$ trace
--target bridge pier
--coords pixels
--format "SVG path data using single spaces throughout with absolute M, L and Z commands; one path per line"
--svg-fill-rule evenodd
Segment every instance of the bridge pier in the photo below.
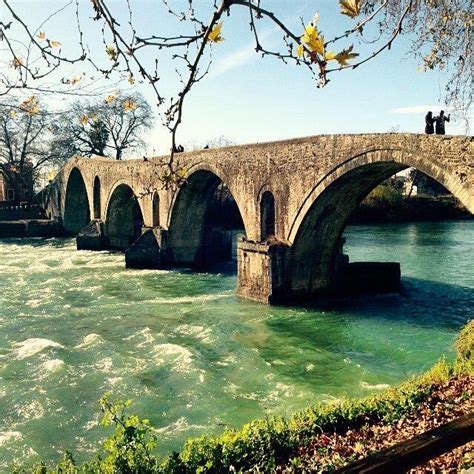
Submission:
M 238 273 L 237 292 L 238 296 L 267 304 L 276 302 L 284 298 L 285 292 L 285 278 L 286 258 L 288 246 L 279 242 L 271 243 L 262 243 L 243 240 L 238 241 L 237 251 Z
M 102 250 L 104 247 L 104 239 L 103 222 L 99 219 L 93 219 L 83 228 L 79 232 L 76 237 L 76 242 L 77 250 Z
M 125 262 L 127 268 L 148 269 L 156 269 L 163 268 L 168 262 L 167 250 L 168 232 L 160 227 L 145 227 L 138 238 L 125 252 Z
M 238 268 L 237 295 L 243 298 L 249 299 L 266 304 L 283 303 L 329 297 L 334 298 L 370 294 L 398 292 L 400 288 L 400 264 L 395 262 L 359 262 L 349 263 L 349 258 L 341 251 L 345 239 L 341 239 L 336 260 L 336 265 L 325 284 L 323 278 L 321 286 L 314 286 L 314 282 L 308 282 L 308 287 L 292 288 L 290 275 L 291 271 L 291 260 L 289 259 L 291 247 L 281 242 L 255 242 L 243 240 L 239 241 L 237 250 Z

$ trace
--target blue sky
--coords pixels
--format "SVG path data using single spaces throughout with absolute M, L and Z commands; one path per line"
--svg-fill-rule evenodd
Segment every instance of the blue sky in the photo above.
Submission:
M 177 141 L 184 144 L 199 143 L 221 136 L 238 143 L 258 142 L 329 133 L 359 133 L 397 131 L 404 132 L 423 132 L 425 111 L 431 109 L 436 113 L 450 104 L 439 104 L 444 77 L 438 72 L 418 72 L 418 63 L 406 55 L 410 43 L 407 38 L 401 38 L 392 49 L 358 69 L 334 73 L 329 84 L 322 89 L 318 89 L 306 68 L 283 64 L 272 57 L 263 58 L 253 51 L 252 37 L 248 27 L 248 13 L 236 5 L 230 17 L 225 17 L 222 34 L 226 41 L 213 46 L 211 73 L 190 92 L 185 106 L 184 119 Z M 266 0 L 261 2 L 280 16 L 297 32 L 302 31 L 301 18 L 307 23 L 318 10 L 320 16 L 320 27 L 327 38 L 354 25 L 354 21 L 340 14 L 337 0 L 303 1 Z M 174 32 L 178 27 L 160 8 L 160 0 L 132 0 L 135 24 L 145 33 Z M 48 37 L 62 41 L 64 51 L 74 51 L 74 27 L 73 10 L 68 8 L 45 26 Z M 12 4 L 34 24 L 39 24 L 52 10 L 67 2 L 47 1 L 16 1 Z M 91 21 L 92 11 L 89 1 L 80 0 L 84 30 L 93 55 L 105 57 L 97 23 Z M 150 152 L 165 153 L 169 146 L 167 132 L 158 125 L 150 135 Z M 162 61 L 161 70 L 163 88 L 168 92 L 176 89 L 177 80 L 172 61 Z M 282 43 L 281 37 L 268 22 L 259 22 L 260 31 L 265 45 L 271 47 Z M 123 23 L 126 19 L 125 1 L 115 0 L 109 3 Z M 144 93 L 151 103 L 156 103 L 149 87 L 144 85 L 135 87 Z M 463 124 L 448 124 L 448 133 L 464 133 Z M 374 46 L 354 44 L 354 50 L 363 53 L 370 52 Z M 196 0 L 197 7 L 205 9 L 212 0 Z M 156 55 L 148 53 L 146 60 L 152 62 Z M 342 41 L 341 48 L 352 43 Z M 171 0 L 172 6 L 183 2 Z

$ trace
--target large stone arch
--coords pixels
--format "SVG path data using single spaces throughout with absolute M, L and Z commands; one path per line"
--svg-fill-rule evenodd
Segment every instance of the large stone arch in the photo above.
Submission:
M 66 233 L 70 235 L 75 235 L 85 226 L 90 222 L 90 214 L 89 199 L 84 179 L 81 172 L 77 167 L 73 167 L 70 172 L 67 181 L 66 190 L 64 200 L 63 225 Z
M 450 168 L 448 164 L 443 163 L 443 157 L 421 156 L 408 151 L 401 150 L 381 149 L 366 151 L 355 155 L 341 162 L 334 168 L 320 179 L 310 191 L 305 198 L 290 226 L 287 238 L 289 242 L 293 243 L 305 216 L 313 204 L 323 192 L 327 188 L 335 181 L 347 173 L 354 169 L 368 164 L 380 162 L 397 164 L 400 171 L 406 168 L 413 167 L 426 174 L 440 183 L 454 195 L 470 212 L 474 214 L 474 195 L 469 191 L 468 187 L 463 185 L 459 178 Z
M 177 192 L 170 207 L 167 244 L 168 258 L 171 263 L 194 267 L 205 267 L 217 261 L 225 259 L 224 255 L 228 242 L 222 243 L 222 232 L 212 227 L 212 222 L 208 221 L 212 201 L 219 186 L 224 183 L 215 170 L 212 171 L 204 167 L 196 166 L 187 177 L 186 181 Z M 238 204 L 234 197 L 235 207 L 235 212 L 238 212 L 244 228 L 245 224 Z
M 105 241 L 107 246 L 112 249 L 125 250 L 140 236 L 144 222 L 142 210 L 137 198 L 132 188 L 126 182 L 119 182 L 113 187 L 108 200 L 105 213 L 104 231 Z
M 340 256 L 340 240 L 349 217 L 371 190 L 387 178 L 400 171 L 409 167 L 413 167 L 427 174 L 444 186 L 468 208 L 472 205 L 467 191 L 448 167 L 441 168 L 437 161 L 429 157 L 422 157 L 399 150 L 377 150 L 363 153 L 343 162 L 320 180 L 307 196 L 290 228 L 288 240 L 291 244 L 288 255 L 286 282 L 289 293 L 293 295 L 316 293 L 331 288 L 337 269 Z

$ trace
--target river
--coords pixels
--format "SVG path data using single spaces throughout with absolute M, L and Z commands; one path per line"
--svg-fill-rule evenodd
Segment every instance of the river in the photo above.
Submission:
M 234 294 L 236 275 L 125 269 L 122 253 L 76 251 L 73 239 L 0 240 L 0 470 L 6 470 L 16 460 L 57 459 L 60 452 L 70 448 L 79 461 L 96 450 L 105 432 L 98 424 L 99 415 L 98 398 L 108 390 L 116 397 L 134 399 L 133 412 L 150 420 L 158 429 L 161 452 L 179 448 L 187 437 L 205 433 L 220 433 L 225 425 L 238 427 L 251 419 L 269 414 L 289 414 L 316 401 L 365 396 L 401 381 L 430 367 L 442 354 L 453 358 L 452 344 L 460 327 L 474 314 L 474 220 L 465 221 L 368 226 L 350 226 L 346 231 L 346 251 L 352 260 L 401 261 L 403 293 L 345 301 L 325 310 L 300 307 L 271 307 L 237 299 Z

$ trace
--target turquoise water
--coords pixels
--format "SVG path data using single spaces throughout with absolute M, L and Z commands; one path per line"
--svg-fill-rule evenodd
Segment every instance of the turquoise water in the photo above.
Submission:
M 97 400 L 108 390 L 116 396 L 135 399 L 133 411 L 149 419 L 157 428 L 162 452 L 179 447 L 188 436 L 220 432 L 225 425 L 238 427 L 253 418 L 275 413 L 288 414 L 313 402 L 349 396 L 362 396 L 396 383 L 431 366 L 443 353 L 452 358 L 452 343 L 459 328 L 474 312 L 474 221 L 349 227 L 346 248 L 352 260 L 392 260 L 402 262 L 403 293 L 349 301 L 327 310 L 293 307 L 269 307 L 235 298 L 235 275 L 195 274 L 184 271 L 149 271 L 125 270 L 123 255 L 115 252 L 76 252 L 73 239 L 0 240 L 0 471 L 16 460 L 35 459 L 37 453 L 44 459 L 54 459 L 68 447 L 82 460 L 95 450 L 105 433 L 98 425 L 99 411 Z

